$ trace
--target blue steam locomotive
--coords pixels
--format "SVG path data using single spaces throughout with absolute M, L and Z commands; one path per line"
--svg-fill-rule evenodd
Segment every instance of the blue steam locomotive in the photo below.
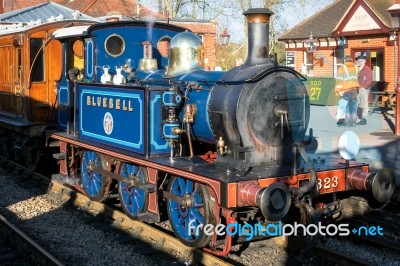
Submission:
M 206 71 L 201 67 L 202 43 L 198 36 L 177 26 L 155 22 L 122 21 L 72 27 L 55 31 L 52 37 L 63 43 L 63 77 L 58 83 L 58 130 L 47 131 L 48 145 L 60 149 L 54 156 L 60 163 L 60 173 L 54 177 L 74 184 L 94 200 L 104 200 L 109 194 L 118 192 L 123 210 L 132 218 L 150 223 L 159 222 L 166 213 L 177 238 L 188 246 L 199 247 L 209 246 L 216 253 L 221 236 L 194 229 L 201 225 L 233 224 L 238 223 L 255 224 L 260 222 L 265 225 L 287 219 L 302 208 L 311 218 L 332 216 L 340 210 L 340 203 L 334 200 L 334 194 L 351 190 L 369 190 L 377 202 L 389 201 L 394 189 L 394 175 L 389 169 L 383 169 L 377 173 L 369 173 L 367 164 L 352 162 L 347 165 L 332 162 L 316 169 L 304 148 L 309 142 L 305 137 L 310 115 L 309 99 L 300 74 L 289 68 L 279 66 L 270 60 L 268 53 L 269 20 L 272 12 L 267 9 L 250 9 L 244 13 L 248 24 L 248 57 L 245 64 L 225 72 Z M 224 243 L 224 255 L 229 251 L 232 240 L 241 240 L 227 233 Z

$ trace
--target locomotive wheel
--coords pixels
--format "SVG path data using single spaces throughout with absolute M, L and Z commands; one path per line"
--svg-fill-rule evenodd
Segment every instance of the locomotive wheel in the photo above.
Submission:
M 30 149 L 27 154 L 26 161 L 27 168 L 32 171 L 35 171 L 38 167 L 40 160 L 40 153 L 39 149 Z
M 122 207 L 124 211 L 129 217 L 133 219 L 137 219 L 137 215 L 143 212 L 147 206 L 148 201 L 148 197 L 146 192 L 141 188 L 130 185 L 129 182 L 119 181 L 118 184 L 119 190 L 119 194 Z M 144 184 L 147 183 L 147 173 L 145 168 L 138 166 L 126 163 L 122 163 L 120 170 L 120 175 L 126 179 L 133 176 L 135 180 L 136 180 Z
M 100 173 L 94 172 L 87 169 L 88 166 L 94 166 L 99 168 L 103 168 L 104 160 L 101 155 L 95 152 L 91 151 L 84 151 L 82 158 L 81 169 L 81 181 L 84 189 L 88 197 L 92 200 L 96 201 L 100 201 L 104 200 L 107 196 L 108 188 L 110 184 L 110 178 L 102 176 Z
M 26 165 L 29 170 L 34 171 L 38 169 L 42 158 L 41 157 L 43 154 L 41 147 L 42 146 L 40 140 L 37 138 L 33 138 L 28 141 L 29 142 L 25 145 L 24 152 L 26 155 L 25 157 Z
M 173 199 L 167 199 L 167 209 L 171 226 L 177 238 L 186 245 L 192 247 L 204 247 L 209 243 L 211 236 L 205 234 L 202 229 L 197 231 L 194 228 L 201 224 L 203 225 L 212 224 L 215 226 L 215 219 L 214 215 L 210 210 L 210 206 L 211 198 L 206 186 L 180 177 L 174 176 L 170 182 L 168 187 L 168 191 L 176 196 L 183 197 L 187 203 L 184 205 Z
M 10 138 L 8 137 L 2 136 L 1 149 L 1 155 L 5 157 L 7 159 L 13 159 L 13 151 Z

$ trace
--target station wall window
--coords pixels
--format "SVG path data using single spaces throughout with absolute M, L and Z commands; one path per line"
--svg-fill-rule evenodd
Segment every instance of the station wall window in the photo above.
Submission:
M 334 66 L 335 64 L 334 71 L 334 75 L 335 79 L 337 75 L 337 69 L 339 65 L 343 65 L 344 63 L 345 51 L 343 47 L 341 46 L 338 47 L 338 48 L 334 50 Z

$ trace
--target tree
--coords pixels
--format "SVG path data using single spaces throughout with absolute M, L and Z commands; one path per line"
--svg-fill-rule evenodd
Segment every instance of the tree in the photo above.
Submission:
M 159 12 L 162 13 L 162 11 L 167 11 L 170 18 L 194 19 L 204 19 L 206 13 L 210 5 L 208 5 L 206 0 L 159 0 Z
M 269 9 L 275 13 L 270 20 L 270 41 L 269 45 L 270 51 L 278 53 L 278 58 L 280 62 L 285 57 L 284 48 L 277 40 L 280 34 L 296 24 L 306 19 L 307 17 L 335 1 L 336 0 L 323 0 L 319 1 L 311 0 L 217 0 L 159 0 L 159 9 L 168 11 L 169 16 L 172 18 L 213 20 L 218 22 L 218 28 L 217 37 L 222 32 L 225 27 L 232 33 L 237 32 L 237 28 L 232 28 L 234 22 L 243 29 L 243 35 L 244 39 L 241 40 L 239 46 L 244 44 L 245 48 L 240 49 L 240 58 L 247 50 L 247 26 L 245 18 L 241 14 L 250 8 L 264 7 Z M 236 60 L 230 60 L 229 65 Z M 233 47 L 231 52 L 237 51 Z M 227 50 L 231 50 L 228 44 Z M 235 53 L 235 57 L 239 56 Z

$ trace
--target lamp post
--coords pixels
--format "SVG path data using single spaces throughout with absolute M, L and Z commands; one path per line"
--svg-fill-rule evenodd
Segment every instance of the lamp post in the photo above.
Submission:
M 397 40 L 397 57 L 398 63 L 397 61 L 396 77 L 395 91 L 396 93 L 396 103 L 395 124 L 395 134 L 400 137 L 400 40 Z M 399 37 L 400 21 L 400 0 L 398 0 L 396 4 L 394 4 L 390 7 L 387 10 L 390 15 L 392 28 L 395 30 L 397 36 L 395 37 L 397 38 Z
M 313 37 L 312 32 L 309 37 L 310 38 L 305 41 L 304 42 L 305 47 L 308 53 L 314 53 L 317 49 L 317 42 Z
M 311 61 L 311 63 L 307 63 L 307 66 L 310 66 L 311 70 L 313 70 L 313 67 L 315 63 L 319 63 L 322 68 L 323 64 L 323 58 L 316 59 L 314 56 L 314 52 L 317 50 L 318 44 L 316 39 L 314 39 L 312 34 L 311 32 L 309 39 L 308 38 L 305 42 L 304 40 L 304 45 L 306 49 L 308 56 L 307 61 Z M 314 60 L 316 60 L 316 62 L 314 63 Z
M 220 38 L 221 44 L 224 48 L 224 70 L 226 70 L 227 66 L 226 49 L 227 49 L 226 46 L 227 46 L 229 42 L 230 36 L 228 33 L 226 27 L 223 32 L 220 34 Z

